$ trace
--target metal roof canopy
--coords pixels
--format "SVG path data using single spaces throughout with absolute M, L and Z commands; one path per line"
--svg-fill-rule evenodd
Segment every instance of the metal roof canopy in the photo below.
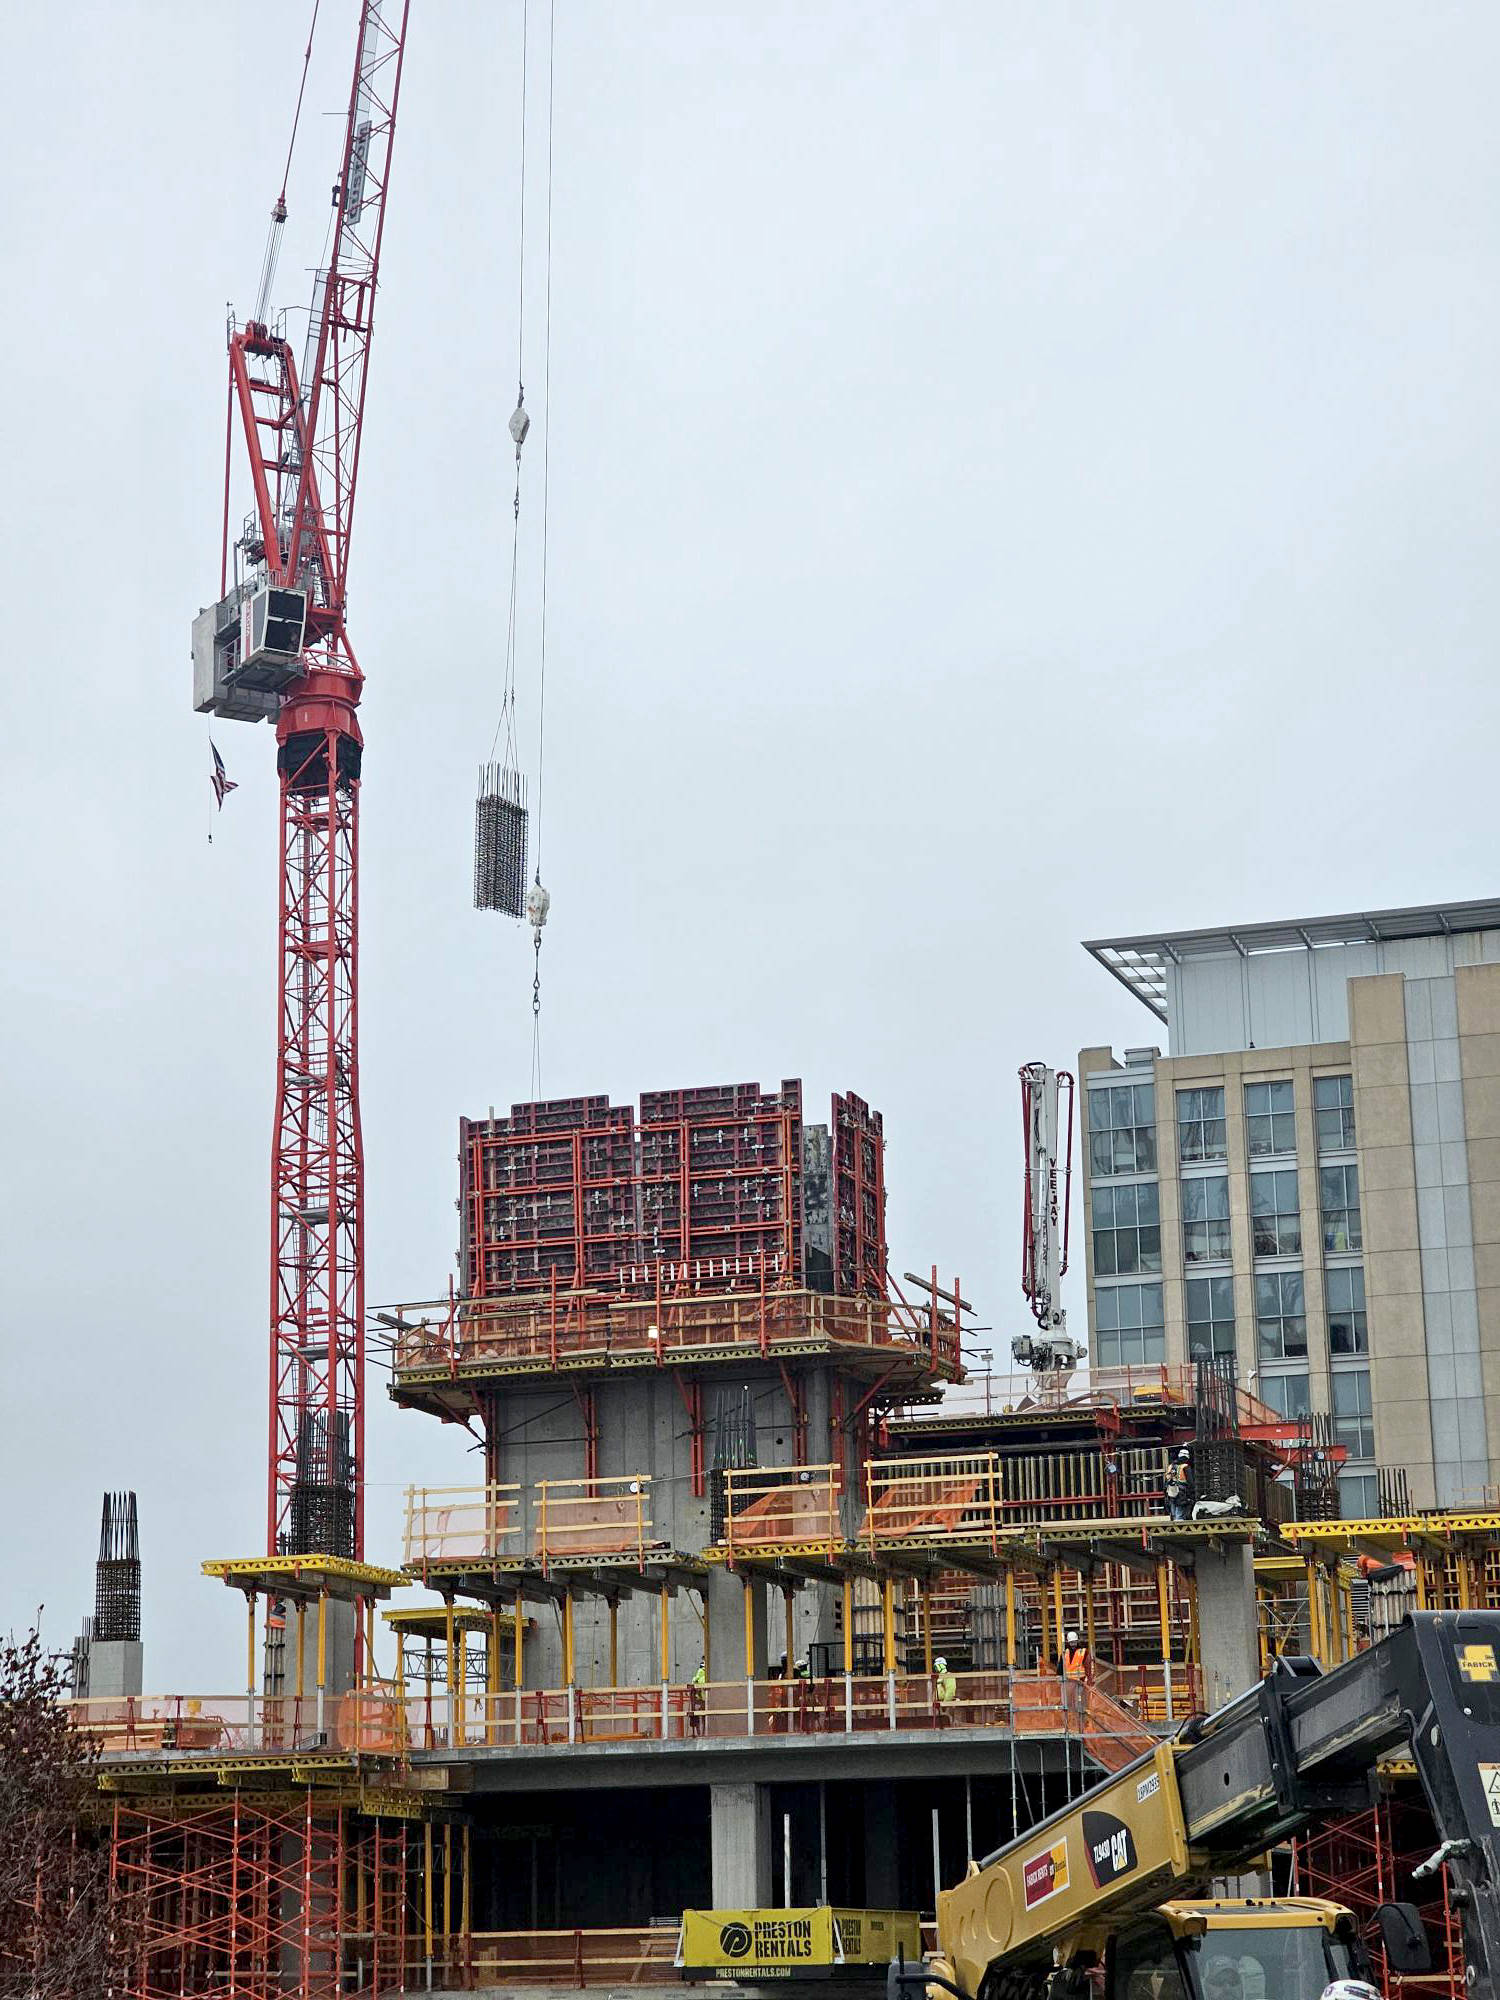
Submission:
M 1162 1021 L 1166 1021 L 1166 965 L 1194 957 L 1255 954 L 1500 929 L 1500 899 L 1479 900 L 1329 916 L 1084 941 L 1083 947 Z

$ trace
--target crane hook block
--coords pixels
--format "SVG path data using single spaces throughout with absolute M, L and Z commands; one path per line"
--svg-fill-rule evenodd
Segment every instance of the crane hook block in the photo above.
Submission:
M 525 913 L 535 931 L 539 934 L 547 919 L 551 900 L 550 894 L 537 880 L 528 891 L 525 903 Z
M 516 447 L 518 458 L 523 444 L 529 432 L 530 418 L 523 405 L 519 402 L 509 421 L 508 429 Z

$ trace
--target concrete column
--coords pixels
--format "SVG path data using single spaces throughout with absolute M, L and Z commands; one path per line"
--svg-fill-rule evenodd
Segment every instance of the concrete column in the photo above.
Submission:
M 93 1640 L 89 1650 L 89 1694 L 91 1698 L 137 1696 L 143 1692 L 143 1656 L 141 1640 L 98 1641 Z
M 1211 1712 L 1222 1706 L 1260 1679 L 1253 1555 L 1249 1544 L 1203 1547 L 1197 1555 L 1195 1570 L 1205 1707 Z
M 772 1836 L 769 1787 L 752 1783 L 711 1784 L 710 1789 L 711 1833 L 711 1889 L 713 1906 L 724 1910 L 768 1907 L 772 1888 Z

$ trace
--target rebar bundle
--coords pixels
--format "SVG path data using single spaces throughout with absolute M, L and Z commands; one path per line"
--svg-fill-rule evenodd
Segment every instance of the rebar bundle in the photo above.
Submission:
M 92 1638 L 103 1642 L 140 1640 L 141 1584 L 136 1493 L 130 1492 L 104 1494 L 96 1578 L 95 1609 Z
M 314 1553 L 348 1559 L 355 1557 L 355 1470 L 348 1411 L 338 1411 L 331 1434 L 327 1411 L 305 1412 L 300 1422 L 297 1443 L 295 1480 L 291 1488 L 287 1554 Z
M 528 823 L 525 779 L 517 770 L 491 762 L 481 769 L 475 812 L 474 907 L 520 918 L 525 912 L 527 877 Z

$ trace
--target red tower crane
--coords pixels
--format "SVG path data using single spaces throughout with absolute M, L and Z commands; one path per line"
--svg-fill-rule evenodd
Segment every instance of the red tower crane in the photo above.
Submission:
M 193 621 L 194 705 L 202 714 L 275 723 L 280 794 L 279 1008 L 271 1182 L 270 1415 L 267 1553 L 317 1553 L 363 1559 L 364 1192 L 358 1082 L 358 813 L 363 743 L 356 713 L 363 680 L 347 629 L 347 582 L 370 349 L 409 0 L 362 0 L 328 266 L 317 274 L 301 377 L 282 323 L 264 319 L 286 202 L 276 204 L 255 318 L 230 324 L 221 598 Z M 235 545 L 231 584 L 230 488 L 236 412 L 247 449 L 254 507 Z

